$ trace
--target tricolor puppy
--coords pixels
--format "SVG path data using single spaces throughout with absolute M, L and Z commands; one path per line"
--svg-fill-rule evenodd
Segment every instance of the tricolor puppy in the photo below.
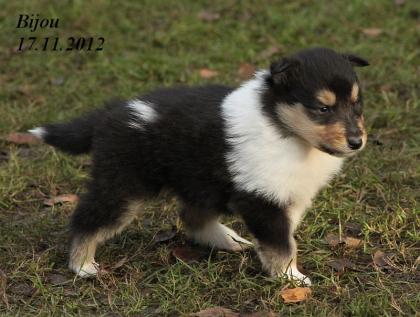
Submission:
M 50 124 L 31 130 L 33 134 L 63 151 L 74 154 L 92 152 L 93 164 L 90 181 L 72 217 L 71 234 L 70 269 L 81 276 L 94 275 L 100 269 L 94 258 L 97 246 L 122 230 L 141 212 L 143 200 L 156 196 L 162 189 L 169 189 L 179 198 L 183 205 L 180 215 L 191 238 L 201 244 L 224 250 L 239 251 L 252 244 L 218 221 L 222 214 L 239 213 L 256 240 L 256 249 L 264 269 L 273 276 L 285 276 L 310 284 L 310 280 L 298 271 L 296 264 L 297 248 L 293 235 L 304 213 L 319 190 L 339 171 L 344 159 L 360 151 L 367 144 L 362 111 L 362 92 L 353 66 L 367 66 L 368 62 L 357 56 L 340 54 L 330 49 L 318 48 L 302 51 L 273 63 L 269 70 L 258 72 L 253 79 L 245 82 L 238 88 L 214 85 L 198 87 L 161 89 L 126 102 L 113 103 L 68 123 Z

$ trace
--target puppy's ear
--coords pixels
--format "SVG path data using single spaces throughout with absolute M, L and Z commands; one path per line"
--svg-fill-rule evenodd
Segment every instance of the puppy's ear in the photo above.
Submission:
M 366 60 L 365 59 L 353 54 L 343 54 L 343 57 L 349 61 L 353 66 L 358 67 L 362 67 L 369 66 L 369 62 Z
M 274 84 L 283 84 L 287 83 L 290 78 L 294 74 L 301 64 L 299 60 L 290 58 L 282 58 L 281 60 L 272 63 L 270 69 L 271 77 Z

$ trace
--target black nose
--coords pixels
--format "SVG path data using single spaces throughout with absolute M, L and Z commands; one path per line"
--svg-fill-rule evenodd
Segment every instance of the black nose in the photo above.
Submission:
M 357 149 L 361 148 L 362 144 L 363 143 L 361 138 L 359 137 L 349 137 L 347 140 L 349 148 L 353 150 L 357 150 Z

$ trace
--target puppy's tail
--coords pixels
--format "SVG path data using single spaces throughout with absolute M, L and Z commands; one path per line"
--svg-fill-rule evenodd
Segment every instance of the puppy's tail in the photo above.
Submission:
M 46 143 L 55 147 L 65 152 L 76 155 L 90 152 L 92 145 L 92 143 L 95 127 L 101 120 L 103 115 L 104 110 L 98 110 L 65 123 L 49 124 L 29 130 L 29 132 Z

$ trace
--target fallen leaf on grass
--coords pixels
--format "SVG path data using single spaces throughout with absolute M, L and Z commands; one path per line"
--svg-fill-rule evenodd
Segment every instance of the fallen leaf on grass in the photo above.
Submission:
M 157 243 L 164 242 L 170 240 L 174 238 L 176 234 L 176 229 L 177 228 L 173 227 L 169 230 L 163 230 L 158 232 L 154 237 L 154 242 Z
M 40 95 L 38 95 L 31 98 L 31 100 L 32 102 L 37 105 L 44 104 L 46 100 L 44 96 Z
M 79 296 L 80 294 L 77 290 L 69 288 L 64 288 L 63 293 L 63 295 L 67 297 L 74 296 Z
M 30 133 L 12 133 L 0 138 L 2 139 L 9 142 L 16 144 L 35 144 L 40 142 L 40 140 Z
M 357 248 L 361 245 L 362 241 L 359 239 L 345 236 L 340 241 L 340 237 L 334 234 L 327 234 L 326 238 L 325 239 L 330 246 L 332 247 L 336 247 L 340 244 L 344 244 L 346 247 L 351 248 Z
M 203 21 L 208 22 L 210 22 L 218 20 L 220 18 L 220 14 L 219 13 L 208 10 L 204 10 L 198 13 L 198 18 Z
M 199 72 L 201 78 L 205 79 L 209 79 L 214 77 L 218 75 L 218 73 L 217 71 L 206 68 L 201 68 Z
M 123 257 L 123 258 L 118 261 L 118 262 L 113 265 L 113 269 L 116 269 L 122 267 L 128 260 L 128 258 L 127 257 Z
M 72 280 L 63 275 L 55 273 L 50 273 L 52 274 L 47 275 L 47 281 L 53 285 L 61 285 L 66 283 L 67 282 L 71 281 Z
M 382 34 L 383 32 L 383 30 L 379 28 L 364 28 L 361 32 L 370 37 L 376 37 Z
M 73 194 L 62 194 L 64 195 L 59 195 L 51 198 L 44 201 L 44 205 L 49 206 L 54 206 L 54 205 L 63 203 L 68 202 L 73 203 L 77 202 L 79 198 L 77 195 Z
M 245 80 L 251 78 L 254 74 L 256 70 L 256 68 L 254 65 L 247 63 L 241 63 L 238 70 L 238 75 L 240 79 Z
M 344 226 L 346 234 L 352 234 L 350 235 L 360 236 L 362 233 L 362 227 L 360 224 L 356 223 L 346 223 Z
M 200 261 L 208 256 L 208 253 L 203 250 L 196 247 L 184 246 L 177 246 L 179 247 L 175 247 L 172 251 L 172 255 L 178 259 L 179 259 L 187 263 L 199 262 Z
M 326 235 L 325 239 L 329 246 L 334 247 L 335 247 L 341 242 L 338 236 L 334 234 L 327 234 L 327 237 Z
M 208 308 L 195 313 L 190 314 L 189 316 L 192 317 L 239 317 L 240 315 L 230 309 L 222 307 L 211 307 L 213 308 Z
M 327 262 L 327 265 L 331 267 L 338 272 L 344 272 L 345 269 L 352 269 L 355 267 L 354 263 L 347 259 L 343 259 L 345 258 L 341 259 L 337 259 Z
M 284 303 L 294 303 L 304 301 L 308 299 L 312 293 L 310 288 L 306 287 L 299 287 L 295 288 L 282 290 L 280 294 L 283 299 Z
M 35 288 L 28 284 L 23 282 L 24 283 L 19 283 L 14 285 L 10 288 L 10 292 L 16 295 L 27 296 L 27 297 L 32 296 L 35 292 Z
M 350 237 L 345 237 L 344 240 L 346 246 L 350 248 L 358 248 L 362 243 L 363 242 L 359 239 Z
M 373 262 L 376 266 L 381 268 L 394 267 L 395 265 L 390 258 L 390 256 L 380 250 L 378 250 L 374 253 L 373 258 Z

